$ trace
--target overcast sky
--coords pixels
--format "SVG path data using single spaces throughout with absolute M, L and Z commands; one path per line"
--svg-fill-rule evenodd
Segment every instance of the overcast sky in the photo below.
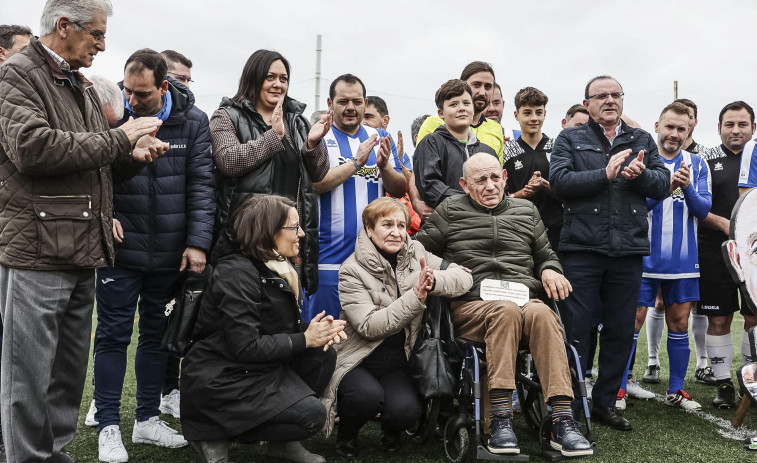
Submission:
M 223 97 L 235 94 L 243 65 L 251 53 L 260 48 L 279 50 L 291 63 L 292 71 L 289 95 L 308 104 L 307 115 L 315 108 L 315 53 L 317 33 L 323 36 L 321 108 L 325 107 L 329 84 L 334 77 L 349 71 L 364 80 L 369 93 L 386 99 L 392 119 L 389 132 L 400 130 L 409 135 L 411 121 L 418 115 L 436 112 L 432 97 L 443 81 L 458 77 L 465 64 L 476 59 L 492 63 L 507 103 L 503 125 L 518 128 L 512 116 L 514 93 L 524 86 L 536 86 L 549 96 L 544 132 L 555 137 L 567 107 L 582 100 L 585 83 L 596 74 L 613 74 L 625 88 L 625 112 L 651 132 L 661 109 L 673 99 L 673 80 L 679 81 L 679 96 L 694 100 L 699 105 L 699 122 L 694 139 L 709 146 L 720 144 L 716 120 L 722 106 L 739 98 L 756 105 L 754 39 L 746 27 L 757 14 L 757 2 L 741 0 L 609 1 L 545 0 L 464 2 L 441 0 L 381 1 L 372 6 L 366 1 L 351 1 L 113 0 L 114 14 L 109 20 L 105 53 L 98 54 L 91 68 L 83 71 L 121 81 L 124 61 L 133 51 L 146 46 L 160 51 L 169 48 L 182 52 L 194 61 L 192 87 L 199 107 L 210 115 Z M 37 35 L 44 0 L 1 0 L 0 23 L 29 25 Z

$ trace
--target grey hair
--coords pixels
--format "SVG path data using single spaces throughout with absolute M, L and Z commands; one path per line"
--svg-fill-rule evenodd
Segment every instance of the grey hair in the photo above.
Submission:
M 323 115 L 327 113 L 329 111 L 325 110 L 319 110 L 313 112 L 310 117 L 310 121 L 309 121 L 311 126 L 314 125 L 319 122 Z
M 115 117 L 118 121 L 123 118 L 124 112 L 123 96 L 120 89 L 117 84 L 106 78 L 95 74 L 88 79 L 92 82 L 94 89 L 98 96 L 103 106 L 108 105 L 112 108 Z
M 96 13 L 103 12 L 110 17 L 113 13 L 112 5 L 109 0 L 47 0 L 43 10 L 40 22 L 40 36 L 44 36 L 49 35 L 55 32 L 58 20 L 62 17 L 67 17 L 73 22 L 84 24 L 92 21 Z M 81 29 L 75 25 L 77 30 Z
M 32 36 L 32 31 L 28 27 L 19 25 L 0 25 L 0 47 L 7 49 L 12 49 L 15 43 L 15 35 L 23 35 Z

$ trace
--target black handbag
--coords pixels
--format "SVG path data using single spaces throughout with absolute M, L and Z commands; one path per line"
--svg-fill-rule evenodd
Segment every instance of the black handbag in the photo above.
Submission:
M 192 335 L 199 311 L 203 295 L 206 289 L 211 272 L 210 264 L 206 266 L 202 274 L 190 270 L 186 271 L 184 279 L 180 283 L 179 288 L 176 292 L 174 297 L 166 306 L 165 314 L 168 318 L 166 329 L 162 340 L 161 347 L 176 356 L 183 357 L 190 347 L 192 340 Z
M 416 388 L 424 399 L 439 397 L 452 397 L 456 383 L 456 376 L 449 360 L 448 352 L 455 347 L 449 315 L 449 304 L 446 299 L 435 296 L 427 296 L 427 308 L 424 314 L 420 332 L 412 353 L 409 364 L 411 376 Z M 445 269 L 449 262 L 443 261 L 441 269 Z M 446 319 L 443 326 L 442 319 Z

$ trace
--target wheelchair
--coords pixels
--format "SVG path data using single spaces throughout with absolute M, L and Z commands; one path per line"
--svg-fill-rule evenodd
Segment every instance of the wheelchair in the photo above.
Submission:
M 495 454 L 489 451 L 486 445 L 483 416 L 483 387 L 482 378 L 486 378 L 486 351 L 485 344 L 455 337 L 449 311 L 449 301 L 436 297 L 430 297 L 426 304 L 430 319 L 436 310 L 441 318 L 440 334 L 451 368 L 458 373 L 456 391 L 453 398 L 431 398 L 424 402 L 420 421 L 416 427 L 406 432 L 416 443 L 423 444 L 433 435 L 441 437 L 447 458 L 451 463 L 467 462 L 472 455 L 477 460 L 502 461 L 529 461 L 530 457 L 526 454 Z M 548 461 L 560 461 L 568 458 L 550 447 L 551 425 L 551 414 L 545 401 L 534 362 L 527 348 L 520 348 L 516 360 L 516 389 L 520 399 L 520 407 L 528 428 L 538 434 L 542 457 Z M 597 455 L 597 444 L 592 425 L 583 374 L 577 352 L 567 341 L 563 334 L 574 389 L 579 391 L 579 399 L 585 420 L 585 436 L 592 445 L 593 453 Z M 424 319 L 423 329 L 430 335 L 433 326 Z M 549 300 L 549 306 L 560 316 L 557 304 Z

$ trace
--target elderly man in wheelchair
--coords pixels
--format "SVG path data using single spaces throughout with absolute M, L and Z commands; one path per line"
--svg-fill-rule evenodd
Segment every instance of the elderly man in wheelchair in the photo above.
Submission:
M 573 391 L 561 324 L 556 313 L 535 297 L 545 294 L 548 298 L 565 299 L 572 289 L 554 252 L 550 247 L 544 225 L 533 203 L 505 196 L 506 171 L 502 170 L 496 157 L 482 153 L 471 156 L 465 163 L 460 184 L 467 194 L 450 197 L 437 207 L 428 221 L 416 236 L 428 251 L 472 270 L 474 284 L 469 292 L 451 302 L 451 317 L 458 337 L 478 342 L 485 342 L 487 346 L 487 373 L 490 402 L 491 425 L 487 448 L 494 454 L 518 454 L 520 450 L 512 426 L 511 396 L 515 386 L 516 355 L 522 336 L 526 337 L 541 383 L 544 396 L 552 409 L 550 446 L 566 456 L 592 455 L 593 451 L 589 441 L 583 436 L 571 410 Z

